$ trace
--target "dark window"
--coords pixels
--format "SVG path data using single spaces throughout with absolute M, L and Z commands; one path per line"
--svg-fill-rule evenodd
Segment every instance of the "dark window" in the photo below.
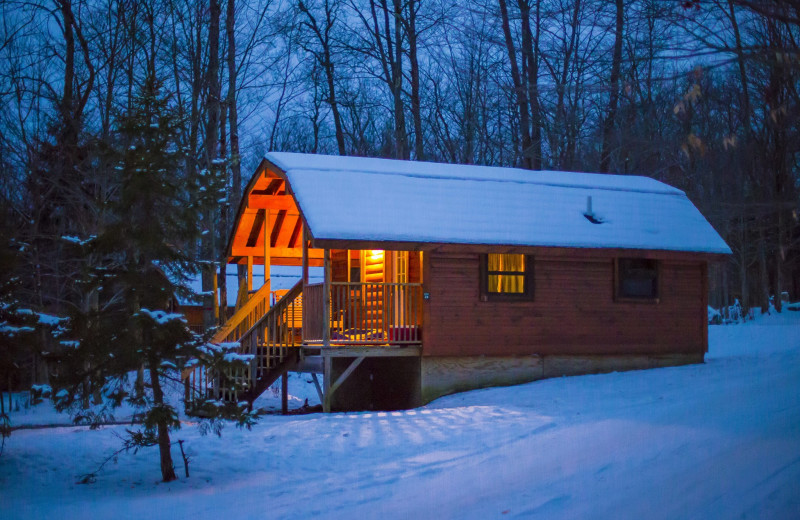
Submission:
M 635 258 L 621 258 L 616 261 L 616 298 L 621 299 L 650 300 L 657 300 L 659 296 L 659 277 L 658 260 Z
M 529 256 L 519 254 L 486 254 L 481 256 L 481 301 L 498 300 L 527 300 L 533 298 L 532 273 L 533 263 Z

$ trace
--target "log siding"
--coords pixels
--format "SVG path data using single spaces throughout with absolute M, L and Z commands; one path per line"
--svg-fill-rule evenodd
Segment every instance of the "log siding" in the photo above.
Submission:
M 533 271 L 536 296 L 534 301 L 514 302 L 480 301 L 480 253 L 433 252 L 424 256 L 425 290 L 430 296 L 425 305 L 424 356 L 603 355 L 655 355 L 673 353 L 704 353 L 707 348 L 707 325 L 704 317 L 706 261 L 665 259 L 659 261 L 660 293 L 657 304 L 614 300 L 614 259 L 604 255 L 571 258 L 535 256 Z

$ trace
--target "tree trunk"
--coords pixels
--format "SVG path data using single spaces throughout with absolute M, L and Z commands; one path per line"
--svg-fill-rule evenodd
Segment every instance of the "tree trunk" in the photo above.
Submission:
M 403 91 L 403 68 L 402 63 L 403 53 L 402 42 L 403 44 L 402 11 L 401 0 L 393 0 L 394 37 L 395 35 L 394 48 L 394 58 L 392 66 L 392 92 L 394 104 L 396 158 L 406 160 L 410 159 L 410 151 L 408 145 L 408 138 L 406 129 L 404 106 L 402 97 Z M 387 37 L 390 33 L 389 28 L 387 23 L 386 31 Z M 389 41 L 389 55 L 392 51 L 390 42 Z
M 242 185 L 238 125 L 238 112 L 236 96 L 237 88 L 236 46 L 235 29 L 235 0 L 228 0 L 226 11 L 227 58 L 228 88 L 227 101 L 229 125 L 229 140 L 230 150 L 229 165 L 231 172 L 232 195 L 233 207 L 238 207 L 242 197 Z M 241 286 L 242 282 L 246 276 L 245 266 L 237 265 L 237 287 Z M 227 302 L 225 302 L 225 317 L 227 320 Z
M 302 0 L 298 2 L 298 7 L 306 16 L 308 20 L 306 24 L 313 32 L 320 45 L 321 49 L 319 53 L 314 53 L 317 62 L 324 71 L 328 93 L 327 102 L 329 104 L 334 122 L 335 134 L 339 155 L 346 155 L 343 127 L 336 94 L 335 79 L 335 68 L 332 58 L 329 34 L 333 26 L 333 12 L 330 2 L 326 0 L 324 5 L 325 13 L 325 25 L 322 29 L 314 16 Z M 317 126 L 315 129 L 314 152 L 317 147 Z
M 157 440 L 159 449 L 162 478 L 164 482 L 177 480 L 171 455 L 171 447 L 168 424 L 165 418 L 160 418 L 157 422 Z M 158 371 L 158 363 L 157 359 L 151 357 L 149 361 L 149 369 L 153 396 L 154 406 L 157 408 L 164 406 L 164 398 Z
M 407 8 L 408 10 L 408 23 L 407 34 L 409 42 L 409 56 L 411 91 L 411 108 L 415 137 L 415 158 L 419 161 L 425 160 L 424 149 L 424 143 L 421 119 L 421 110 L 419 68 L 417 46 L 416 21 L 416 17 L 419 1 L 409 0 Z
M 763 228 L 760 228 L 758 233 L 758 243 L 757 247 L 758 253 L 759 286 L 757 295 L 759 299 L 758 303 L 761 308 L 762 314 L 769 313 L 769 282 L 766 247 L 766 241 Z
M 612 66 L 610 78 L 610 92 L 608 110 L 607 116 L 604 122 L 603 127 L 602 145 L 599 169 L 599 173 L 608 173 L 610 168 L 611 144 L 612 135 L 615 124 L 619 97 L 619 84 L 622 54 L 623 37 L 624 15 L 624 4 L 623 0 L 615 0 L 616 8 L 615 38 L 612 59 Z
M 208 47 L 209 57 L 206 81 L 208 89 L 206 135 L 205 148 L 205 162 L 208 172 L 205 178 L 210 181 L 215 174 L 214 169 L 214 161 L 217 157 L 219 119 L 220 113 L 219 54 L 219 40 L 221 7 L 218 0 L 210 0 L 209 12 L 210 16 L 208 35 Z M 203 307 L 203 320 L 205 328 L 209 328 L 215 324 L 214 307 L 213 280 L 215 268 L 212 260 L 216 260 L 214 213 L 213 207 L 206 207 L 204 213 L 204 232 L 202 242 L 202 258 L 205 262 L 202 272 Z
M 502 19 L 502 26 L 510 67 L 513 85 L 520 118 L 521 153 L 522 161 L 522 166 L 527 169 L 533 169 L 533 164 L 530 153 L 531 143 L 527 96 L 522 84 L 521 78 L 517 63 L 513 38 L 511 32 L 507 6 L 505 0 L 498 0 Z
M 522 44 L 523 59 L 527 64 L 526 68 L 527 74 L 527 98 L 530 106 L 531 132 L 531 145 L 529 154 L 532 169 L 539 171 L 542 167 L 541 120 L 541 108 L 539 100 L 538 84 L 539 64 L 540 7 L 540 2 L 536 1 L 536 28 L 535 35 L 531 32 L 530 15 L 531 7 L 527 0 L 518 0 L 521 14 Z

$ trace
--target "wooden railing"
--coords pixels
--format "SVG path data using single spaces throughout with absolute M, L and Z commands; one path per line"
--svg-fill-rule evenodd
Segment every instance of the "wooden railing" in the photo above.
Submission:
M 335 282 L 330 284 L 329 315 L 330 344 L 335 345 L 378 345 L 385 344 L 400 345 L 421 343 L 422 303 L 422 285 L 417 283 L 343 283 Z M 325 294 L 323 284 L 305 286 L 305 311 L 303 315 L 303 342 L 310 344 L 319 344 L 323 343 Z
M 245 332 L 252 328 L 257 321 L 266 313 L 268 307 L 270 295 L 270 284 L 264 284 L 260 289 L 253 294 L 243 306 L 239 308 L 231 318 L 216 332 L 212 338 L 212 342 L 217 343 L 237 341 Z
M 290 290 L 267 312 L 246 331 L 234 339 L 239 345 L 235 353 L 253 356 L 250 361 L 220 374 L 199 364 L 184 378 L 187 383 L 186 394 L 186 401 L 211 399 L 235 403 L 242 399 L 253 400 L 280 375 L 278 369 L 293 356 L 295 360 L 301 341 L 299 316 L 302 312 L 302 282 L 299 282 Z M 225 337 L 223 341 L 231 341 L 235 338 L 231 334 Z

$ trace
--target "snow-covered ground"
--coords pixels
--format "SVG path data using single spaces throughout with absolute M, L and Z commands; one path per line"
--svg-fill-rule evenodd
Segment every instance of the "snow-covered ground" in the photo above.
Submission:
M 14 431 L 0 460 L 0 518 L 215 518 L 225 514 L 231 518 L 437 518 L 800 518 L 800 312 L 787 312 L 740 325 L 710 327 L 710 351 L 705 365 L 546 380 L 520 386 L 476 391 L 443 398 L 425 407 L 402 412 L 265 416 L 251 432 L 226 427 L 221 438 L 200 435 L 196 424 L 187 421 L 173 439 L 184 439 L 192 456 L 191 477 L 167 484 L 159 483 L 158 455 L 155 449 L 120 455 L 117 464 L 109 464 L 92 485 L 76 484 L 79 475 L 95 470 L 99 462 L 119 447 L 123 425 L 95 431 L 74 427 Z M 42 422 L 51 411 L 45 403 L 12 417 L 15 424 Z M 304 376 L 291 380 L 294 406 L 316 395 Z M 278 397 L 266 395 L 263 406 L 277 406 Z M 177 447 L 172 454 L 183 478 Z

